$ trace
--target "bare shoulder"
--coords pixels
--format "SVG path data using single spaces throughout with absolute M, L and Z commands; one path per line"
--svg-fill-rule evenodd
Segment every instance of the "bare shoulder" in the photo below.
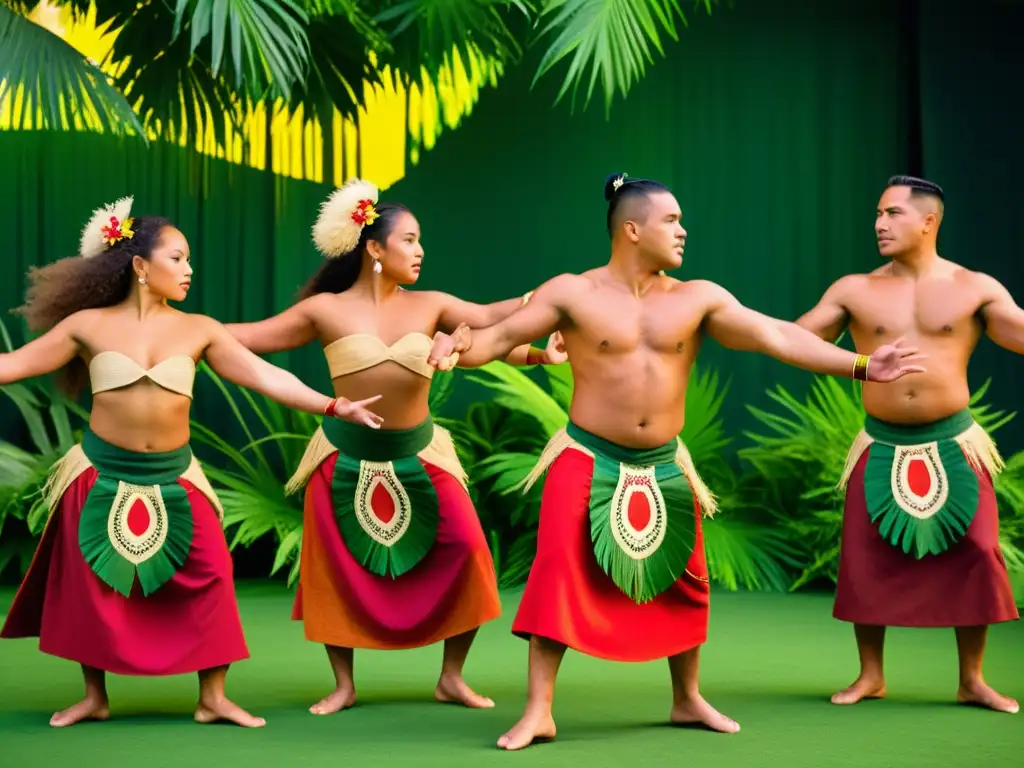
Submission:
M 110 308 L 91 308 L 74 312 L 58 324 L 62 326 L 72 333 L 77 333 L 84 332 L 97 327 L 104 323 L 112 314 Z
M 735 297 L 725 288 L 719 284 L 709 280 L 699 279 L 682 281 L 671 278 L 664 278 L 669 281 L 666 285 L 666 290 L 681 299 L 700 302 L 709 308 L 728 302 L 735 301 Z
M 542 283 L 534 292 L 535 296 L 542 297 L 551 302 L 561 304 L 572 300 L 593 290 L 599 286 L 601 272 L 599 268 L 579 274 L 573 273 L 562 273 Z
M 975 293 L 981 301 L 986 302 L 1009 295 L 1008 291 L 1000 281 L 989 274 L 969 269 L 956 264 L 950 263 L 950 278 L 965 290 Z
M 223 323 L 207 315 L 195 313 L 187 313 L 181 312 L 179 320 L 192 331 L 203 336 L 207 341 L 211 341 L 228 332 Z
M 327 292 L 322 293 L 318 293 L 301 300 L 294 305 L 302 314 L 311 319 L 316 320 L 336 310 L 343 302 L 342 294 L 338 294 Z

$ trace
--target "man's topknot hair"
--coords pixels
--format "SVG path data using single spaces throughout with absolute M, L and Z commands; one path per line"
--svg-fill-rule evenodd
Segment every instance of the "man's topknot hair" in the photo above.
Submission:
M 613 230 L 613 218 L 618 208 L 625 202 L 631 199 L 648 197 L 651 193 L 671 191 L 663 184 L 654 180 L 644 179 L 630 179 L 626 173 L 618 172 L 609 175 L 606 179 L 604 186 L 604 198 L 608 202 L 607 221 L 607 227 L 610 235 Z

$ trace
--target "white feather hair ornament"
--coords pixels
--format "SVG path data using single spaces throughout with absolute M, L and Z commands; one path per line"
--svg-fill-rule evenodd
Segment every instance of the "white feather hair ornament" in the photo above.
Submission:
M 354 177 L 335 190 L 321 206 L 320 213 L 312 229 L 313 241 L 322 254 L 328 258 L 340 257 L 355 248 L 358 243 L 363 227 L 372 224 L 379 216 L 375 208 L 379 193 L 377 187 L 370 182 Z
M 83 230 L 80 245 L 80 257 L 91 258 L 101 254 L 111 246 L 124 239 L 130 239 L 135 235 L 131 228 L 133 221 L 130 214 L 134 196 L 126 196 L 95 211 Z

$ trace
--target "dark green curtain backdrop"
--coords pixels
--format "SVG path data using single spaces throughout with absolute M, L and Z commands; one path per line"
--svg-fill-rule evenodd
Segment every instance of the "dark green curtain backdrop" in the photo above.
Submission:
M 671 185 L 681 202 L 690 239 L 681 276 L 714 279 L 757 310 L 790 320 L 808 309 L 835 278 L 880 264 L 871 231 L 876 201 L 890 173 L 925 172 L 947 188 L 950 198 L 942 242 L 945 255 L 998 276 L 1019 297 L 1024 297 L 1020 261 L 1022 225 L 1015 209 L 1022 170 L 1012 85 L 1023 61 L 1012 30 L 1021 28 L 1022 5 L 990 0 L 969 4 L 930 0 L 925 9 L 895 0 L 778 1 L 740 0 L 709 18 L 696 12 L 682 37 L 605 122 L 599 103 L 585 112 L 552 105 L 561 72 L 547 76 L 531 91 L 535 60 L 511 70 L 458 131 L 451 132 L 384 197 L 409 203 L 422 221 L 427 259 L 421 284 L 484 302 L 520 294 L 560 271 L 582 270 L 607 260 L 602 184 L 612 170 L 657 178 Z M 261 318 L 285 307 L 318 264 L 309 231 L 328 186 L 280 179 L 161 145 L 142 146 L 83 135 L 0 133 L 0 159 L 6 172 L 0 192 L 0 223 L 7 233 L 8 253 L 0 264 L 0 309 L 20 304 L 27 267 L 76 252 L 79 229 L 95 206 L 129 192 L 136 195 L 135 211 L 171 215 L 190 239 L 198 275 L 186 308 L 227 321 Z M 810 377 L 758 356 L 730 353 L 711 344 L 700 358 L 731 377 L 730 424 L 734 432 L 750 424 L 744 405 L 768 405 L 764 391 L 778 383 L 802 393 Z M 1016 408 L 1022 360 L 985 342 L 972 370 L 975 383 L 994 375 L 993 399 L 999 407 Z M 326 368 L 313 348 L 272 358 L 315 386 L 327 388 Z M 224 421 L 221 397 L 201 388 L 195 415 L 217 428 Z M 1002 432 L 1006 451 L 1024 447 L 1024 420 Z M 9 404 L 0 401 L 0 423 L 11 440 L 21 427 Z
M 898 6 L 890 0 L 823 3 L 812 0 L 793 0 L 783 3 L 741 2 L 710 17 L 696 13 L 680 44 L 673 46 L 605 123 L 599 103 L 584 114 L 552 105 L 558 78 L 545 79 L 531 92 L 533 61 L 508 74 L 497 91 L 482 98 L 471 119 L 424 158 L 419 168 L 387 193 L 418 211 L 426 237 L 424 284 L 479 298 L 496 299 L 522 292 L 561 271 L 580 271 L 606 262 L 609 252 L 602 187 L 607 173 L 617 171 L 659 179 L 674 189 L 682 207 L 689 240 L 680 277 L 709 279 L 721 283 L 746 304 L 771 315 L 792 320 L 811 307 L 831 282 L 848 272 L 871 269 L 879 264 L 872 228 L 876 203 L 886 177 L 905 168 L 908 144 Z M 728 422 L 733 432 L 751 424 L 745 404 L 767 405 L 764 391 L 777 383 L 802 391 L 811 377 L 765 357 L 731 352 L 708 343 L 700 361 L 719 367 L 732 379 Z
M 1022 185 L 1024 181 L 1024 146 L 1021 139 L 1020 77 L 1024 71 L 1024 53 L 1019 42 L 1024 25 L 1024 3 L 1019 0 L 987 0 L 962 6 L 953 0 L 930 0 L 921 3 L 920 50 L 922 141 L 925 172 L 944 187 L 947 196 L 946 215 L 940 239 L 940 250 L 946 257 L 998 278 L 1024 306 L 1024 218 L 1021 214 Z M 984 339 L 973 360 L 971 380 L 975 387 L 991 376 L 990 398 L 1004 408 L 1021 410 L 1021 415 L 1000 433 L 1003 452 L 1024 449 L 1024 359 Z

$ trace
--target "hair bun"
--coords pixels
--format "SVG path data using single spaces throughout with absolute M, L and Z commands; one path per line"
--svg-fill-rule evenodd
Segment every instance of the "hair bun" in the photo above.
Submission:
M 607 176 L 604 188 L 604 196 L 606 201 L 610 201 L 627 177 L 627 173 L 617 172 Z

